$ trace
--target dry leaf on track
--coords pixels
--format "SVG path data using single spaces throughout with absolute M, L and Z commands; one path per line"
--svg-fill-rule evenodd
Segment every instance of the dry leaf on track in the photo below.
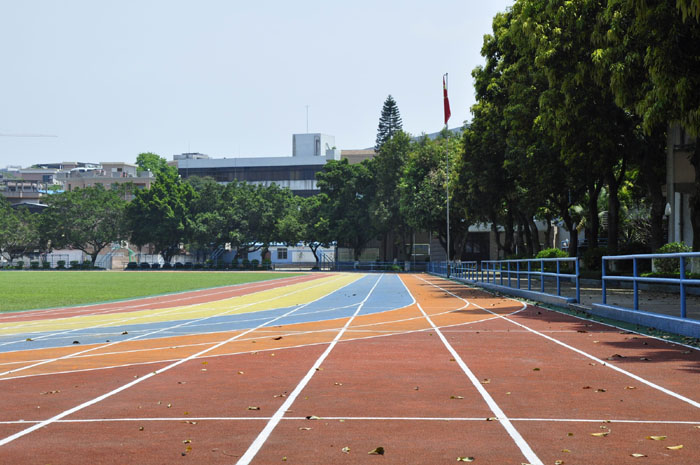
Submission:
M 385 451 L 384 447 L 380 447 L 382 446 L 378 447 L 369 452 L 368 451 L 368 455 L 384 455 Z

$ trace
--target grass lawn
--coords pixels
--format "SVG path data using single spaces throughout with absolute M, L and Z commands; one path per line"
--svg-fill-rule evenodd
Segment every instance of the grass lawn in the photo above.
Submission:
M 51 271 L 2 271 L 0 275 L 0 312 L 67 306 L 118 300 L 229 285 L 283 278 L 298 275 L 299 273 L 262 272 L 251 273 L 243 272 L 193 272 L 189 271 L 165 272 Z

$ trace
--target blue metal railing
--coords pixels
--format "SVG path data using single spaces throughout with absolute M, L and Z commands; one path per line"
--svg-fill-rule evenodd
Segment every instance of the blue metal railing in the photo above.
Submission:
M 606 287 L 608 281 L 615 281 L 632 282 L 633 288 L 633 306 L 634 310 L 639 310 L 639 283 L 649 283 L 673 285 L 678 285 L 680 293 L 680 314 L 681 318 L 687 318 L 686 309 L 686 287 L 690 285 L 700 285 L 700 279 L 686 279 L 686 267 L 688 263 L 688 259 L 700 259 L 700 252 L 689 252 L 685 253 L 645 254 L 638 255 L 602 256 L 602 302 L 605 306 L 607 302 Z M 638 260 L 661 259 L 673 259 L 675 258 L 679 259 L 679 278 L 643 277 L 639 276 L 638 265 Z M 633 263 L 632 276 L 610 275 L 606 273 L 606 262 L 619 261 L 622 260 L 632 260 Z
M 575 284 L 576 295 L 575 302 L 580 302 L 580 261 L 575 257 L 559 258 L 522 259 L 516 260 L 482 260 L 479 266 L 475 261 L 451 263 L 450 277 L 462 279 L 476 283 L 481 282 L 520 289 L 523 276 L 527 281 L 527 290 L 532 292 L 532 283 L 533 277 L 539 278 L 540 284 L 540 292 L 545 294 L 545 278 L 556 278 L 556 296 L 561 297 L 561 284 L 563 280 L 573 280 Z M 447 276 L 447 262 L 430 262 L 429 272 L 443 276 Z M 561 264 L 572 263 L 572 272 L 564 272 Z

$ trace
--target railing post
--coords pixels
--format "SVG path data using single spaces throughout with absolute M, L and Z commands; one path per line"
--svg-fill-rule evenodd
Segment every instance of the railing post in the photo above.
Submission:
M 561 296 L 560 274 L 560 260 L 556 258 L 556 268 L 557 278 L 556 276 L 557 284 L 557 296 Z
M 503 262 L 499 262 L 499 275 L 500 285 L 503 285 Z
M 638 272 L 637 259 L 635 256 L 633 259 L 633 294 L 634 310 L 639 310 L 638 286 L 639 286 L 637 278 L 638 276 Z
M 541 291 L 543 294 L 545 289 L 544 280 L 544 260 L 540 260 L 540 273 L 541 287 Z
M 511 263 L 509 260 L 507 263 L 508 281 L 508 286 L 509 288 L 512 287 L 511 284 Z
M 580 296 L 580 263 L 578 257 L 576 257 L 575 260 L 575 270 L 576 278 L 575 276 L 576 284 L 576 303 L 581 303 Z
M 517 289 L 520 289 L 520 263 L 518 260 L 516 263 L 516 269 L 517 285 Z
M 684 280 L 685 280 L 685 257 L 681 255 L 680 260 L 680 286 L 681 318 L 686 318 L 686 292 Z
M 602 257 L 601 272 L 601 276 L 602 298 L 602 304 L 606 305 L 606 261 L 605 257 Z
M 531 291 L 531 263 L 532 263 L 529 259 L 527 263 L 528 265 L 528 291 Z

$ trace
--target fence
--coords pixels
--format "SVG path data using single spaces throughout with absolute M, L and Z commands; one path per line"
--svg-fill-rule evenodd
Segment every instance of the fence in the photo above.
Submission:
M 631 282 L 633 291 L 633 310 L 640 311 L 639 304 L 640 284 L 660 284 L 678 288 L 680 301 L 680 318 L 687 319 L 687 286 L 700 286 L 700 279 L 688 279 L 686 269 L 689 264 L 689 260 L 700 259 L 700 252 L 690 252 L 688 253 L 650 254 L 637 255 L 609 256 L 602 257 L 602 304 L 607 306 L 607 289 L 609 281 Z M 655 259 L 671 260 L 678 259 L 679 278 L 661 277 L 642 277 L 639 273 L 639 260 L 653 260 Z M 607 273 L 608 265 L 620 261 L 628 261 L 632 260 L 632 276 L 616 275 Z
M 480 262 L 480 266 L 474 261 L 451 263 L 449 276 L 469 282 L 511 288 L 519 291 L 538 292 L 547 296 L 566 299 L 567 302 L 575 303 L 580 301 L 580 261 L 574 257 L 560 258 L 525 259 L 513 260 L 484 260 Z M 448 263 L 444 262 L 430 262 L 429 272 L 443 276 L 447 276 Z M 575 297 L 568 297 L 562 296 L 562 282 L 574 282 Z M 556 292 L 547 292 L 545 285 L 547 281 L 556 281 Z M 539 285 L 539 291 L 533 291 L 533 280 Z M 523 281 L 527 281 L 527 290 L 522 287 Z M 526 297 L 532 297 L 532 295 L 522 294 Z

